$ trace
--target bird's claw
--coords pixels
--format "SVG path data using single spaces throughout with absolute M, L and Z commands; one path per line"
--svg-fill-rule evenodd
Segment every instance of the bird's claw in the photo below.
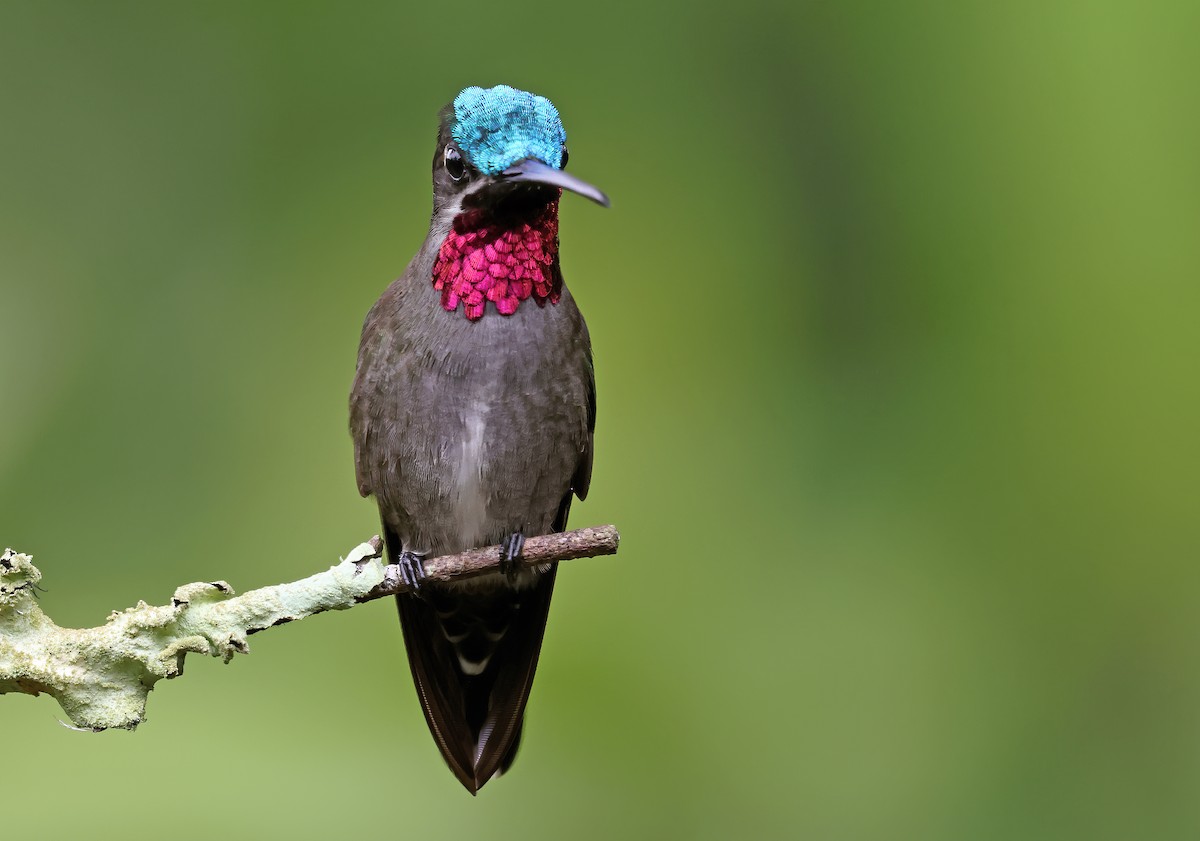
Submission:
M 395 565 L 399 572 L 401 580 L 414 593 L 419 592 L 422 582 L 426 577 L 426 573 L 423 567 L 423 557 L 407 550 L 399 554 Z
M 514 582 L 520 570 L 523 547 L 525 540 L 524 535 L 520 532 L 514 532 L 501 543 L 499 570 L 506 576 L 510 583 Z

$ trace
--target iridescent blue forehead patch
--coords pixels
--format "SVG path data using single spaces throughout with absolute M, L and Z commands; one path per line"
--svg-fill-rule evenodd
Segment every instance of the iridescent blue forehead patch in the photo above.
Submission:
M 496 175 L 522 159 L 533 158 L 560 169 L 566 136 L 557 110 L 548 99 L 504 85 L 488 89 L 470 87 L 463 90 L 453 101 L 455 119 L 452 134 L 461 151 L 475 168 L 485 174 Z

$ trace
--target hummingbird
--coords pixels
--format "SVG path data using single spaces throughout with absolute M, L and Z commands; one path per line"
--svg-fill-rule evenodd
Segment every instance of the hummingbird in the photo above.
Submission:
M 565 131 L 556 107 L 542 96 L 503 85 L 465 88 L 442 111 L 433 162 L 433 208 L 428 236 L 401 276 L 384 291 L 365 317 L 350 400 L 350 424 L 359 492 L 376 498 L 389 563 L 396 564 L 412 591 L 396 597 L 412 677 L 430 732 L 450 769 L 471 795 L 514 763 L 555 582 L 555 564 L 527 567 L 519 563 L 525 537 L 565 530 L 572 497 L 586 497 L 592 470 L 596 401 L 591 345 L 585 321 L 563 281 L 559 255 L 559 201 L 565 189 L 608 207 L 608 197 L 595 187 L 565 172 L 568 156 Z M 494 543 L 502 545 L 500 571 L 465 582 L 425 582 L 424 560 Z

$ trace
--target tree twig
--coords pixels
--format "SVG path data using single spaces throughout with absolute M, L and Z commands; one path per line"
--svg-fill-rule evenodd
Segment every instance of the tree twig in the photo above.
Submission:
M 248 635 L 332 609 L 346 609 L 366 601 L 407 592 L 396 567 L 384 564 L 378 537 L 359 545 L 338 565 L 302 580 L 250 591 L 238 597 L 224 581 L 188 584 L 177 589 L 169 605 L 151 606 L 144 603 L 111 615 L 105 625 L 88 629 L 59 628 L 42 611 L 33 594 L 42 576 L 29 556 L 7 550 L 0 557 L 0 693 L 50 694 L 57 699 L 75 726 L 91 730 L 136 727 L 145 717 L 146 696 L 158 680 L 182 675 L 185 655 L 192 652 L 221 657 L 228 663 L 236 653 L 249 653 Z M 620 535 L 612 525 L 526 539 L 521 563 L 529 566 L 616 553 Z M 500 547 L 492 546 L 427 560 L 424 565 L 428 581 L 448 582 L 483 575 L 499 569 Z

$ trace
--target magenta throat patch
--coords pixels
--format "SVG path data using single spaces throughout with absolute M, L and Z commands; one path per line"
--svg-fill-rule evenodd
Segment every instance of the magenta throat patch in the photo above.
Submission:
M 539 306 L 558 303 L 561 293 L 561 275 L 555 267 L 558 250 L 558 201 L 553 201 L 531 219 L 501 223 L 488 220 L 476 211 L 462 214 L 455 218 L 452 229 L 440 248 L 433 270 L 433 285 L 441 294 L 441 305 L 448 311 L 456 311 L 461 301 L 466 318 L 474 322 L 484 316 L 487 301 L 494 302 L 497 312 L 511 316 L 522 302 L 532 297 Z

